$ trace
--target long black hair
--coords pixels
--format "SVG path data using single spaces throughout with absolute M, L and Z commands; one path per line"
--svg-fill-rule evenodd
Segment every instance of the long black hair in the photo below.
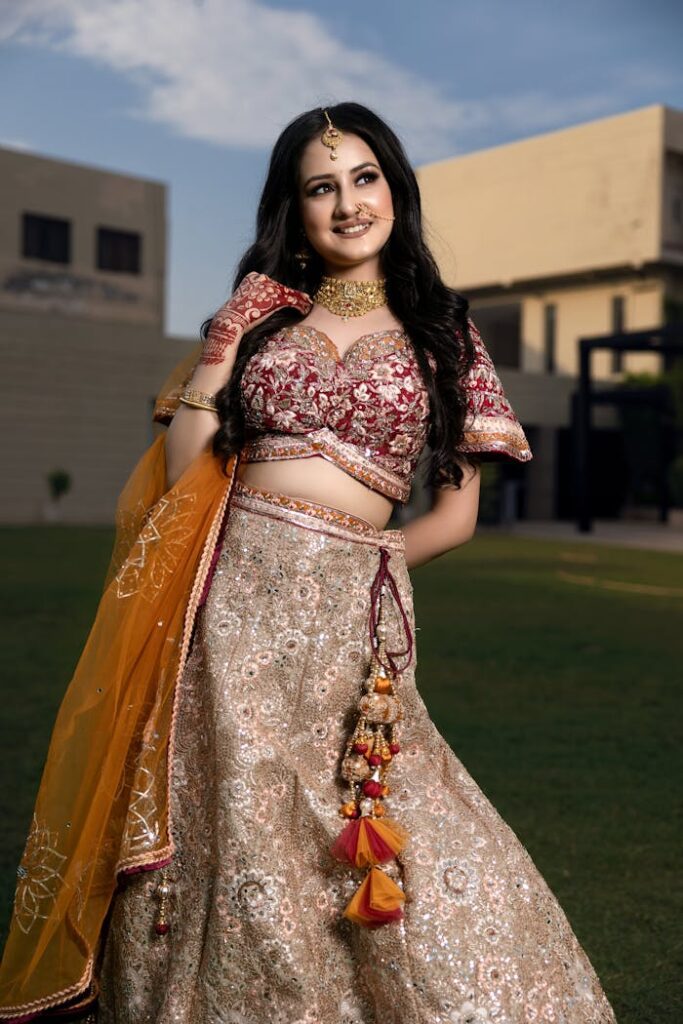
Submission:
M 417 180 L 398 137 L 380 117 L 361 104 L 346 102 L 327 108 L 333 124 L 343 132 L 360 136 L 373 151 L 391 189 L 395 219 L 390 236 L 381 253 L 381 268 L 386 280 L 387 303 L 410 337 L 429 394 L 431 415 L 427 442 L 431 451 L 424 478 L 429 485 L 449 483 L 459 487 L 463 477 L 462 461 L 476 465 L 477 459 L 455 454 L 462 439 L 466 408 L 463 380 L 473 360 L 473 346 L 467 323 L 468 300 L 444 283 L 423 236 L 421 202 Z M 323 272 L 322 260 L 314 253 L 304 271 L 295 256 L 303 241 L 298 195 L 299 166 L 304 149 L 312 139 L 320 137 L 327 123 L 321 108 L 315 108 L 298 116 L 282 131 L 273 149 L 257 213 L 256 237 L 237 267 L 233 288 L 251 271 L 261 272 L 286 285 L 313 295 L 319 286 Z M 242 338 L 230 379 L 217 396 L 221 424 L 214 438 L 214 452 L 225 460 L 242 447 L 246 436 L 239 388 L 245 365 L 271 334 L 302 319 L 300 312 L 289 309 L 277 311 Z M 433 354 L 437 364 L 436 376 L 428 363 L 427 350 Z M 203 323 L 200 334 L 206 339 L 212 319 Z

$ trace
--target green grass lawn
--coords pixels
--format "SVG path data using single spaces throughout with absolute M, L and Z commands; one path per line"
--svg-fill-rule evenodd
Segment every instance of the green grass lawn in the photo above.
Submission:
M 677 853 L 681 745 L 678 694 L 683 648 L 683 557 L 596 545 L 486 535 L 413 573 L 418 634 L 418 685 L 437 725 L 474 778 L 521 839 L 561 903 L 603 982 L 621 1024 L 667 1024 L 683 1020 L 680 870 Z M 56 710 L 92 620 L 111 546 L 111 531 L 94 528 L 43 527 L 0 530 L 3 677 L 5 706 L 0 751 L 3 784 L 0 800 L 1 923 L 7 926 L 17 869 Z

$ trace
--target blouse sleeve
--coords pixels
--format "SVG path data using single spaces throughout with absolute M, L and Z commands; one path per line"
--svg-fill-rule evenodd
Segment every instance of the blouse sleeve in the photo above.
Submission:
M 472 319 L 468 317 L 468 324 L 475 351 L 475 357 L 464 383 L 467 401 L 467 412 L 464 428 L 464 437 L 457 450 L 466 453 L 476 453 L 490 459 L 508 458 L 521 462 L 527 462 L 533 458 L 527 438 L 506 396 L 492 360 L 477 328 Z

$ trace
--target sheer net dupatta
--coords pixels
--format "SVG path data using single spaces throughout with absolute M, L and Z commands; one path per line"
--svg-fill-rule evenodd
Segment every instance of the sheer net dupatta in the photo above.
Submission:
M 0 1020 L 27 1019 L 59 1004 L 80 1005 L 93 998 L 92 973 L 102 927 L 120 872 L 154 867 L 168 862 L 174 850 L 169 821 L 169 755 L 172 748 L 175 686 L 187 655 L 196 614 L 234 482 L 238 456 L 232 456 L 226 468 L 206 449 L 169 491 L 165 489 L 164 439 L 161 435 L 141 459 L 121 495 L 117 513 L 117 537 L 108 577 L 92 629 L 56 719 L 24 854 L 19 867 L 14 910 L 0 972 Z

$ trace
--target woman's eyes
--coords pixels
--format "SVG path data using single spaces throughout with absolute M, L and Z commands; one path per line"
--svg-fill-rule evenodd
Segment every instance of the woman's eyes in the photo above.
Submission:
M 356 180 L 356 184 L 360 183 L 364 180 L 371 182 L 378 179 L 378 175 L 376 172 L 368 171 L 360 175 Z M 320 185 L 311 190 L 308 194 L 310 196 L 321 194 L 320 190 L 332 187 L 330 183 L 321 183 Z

